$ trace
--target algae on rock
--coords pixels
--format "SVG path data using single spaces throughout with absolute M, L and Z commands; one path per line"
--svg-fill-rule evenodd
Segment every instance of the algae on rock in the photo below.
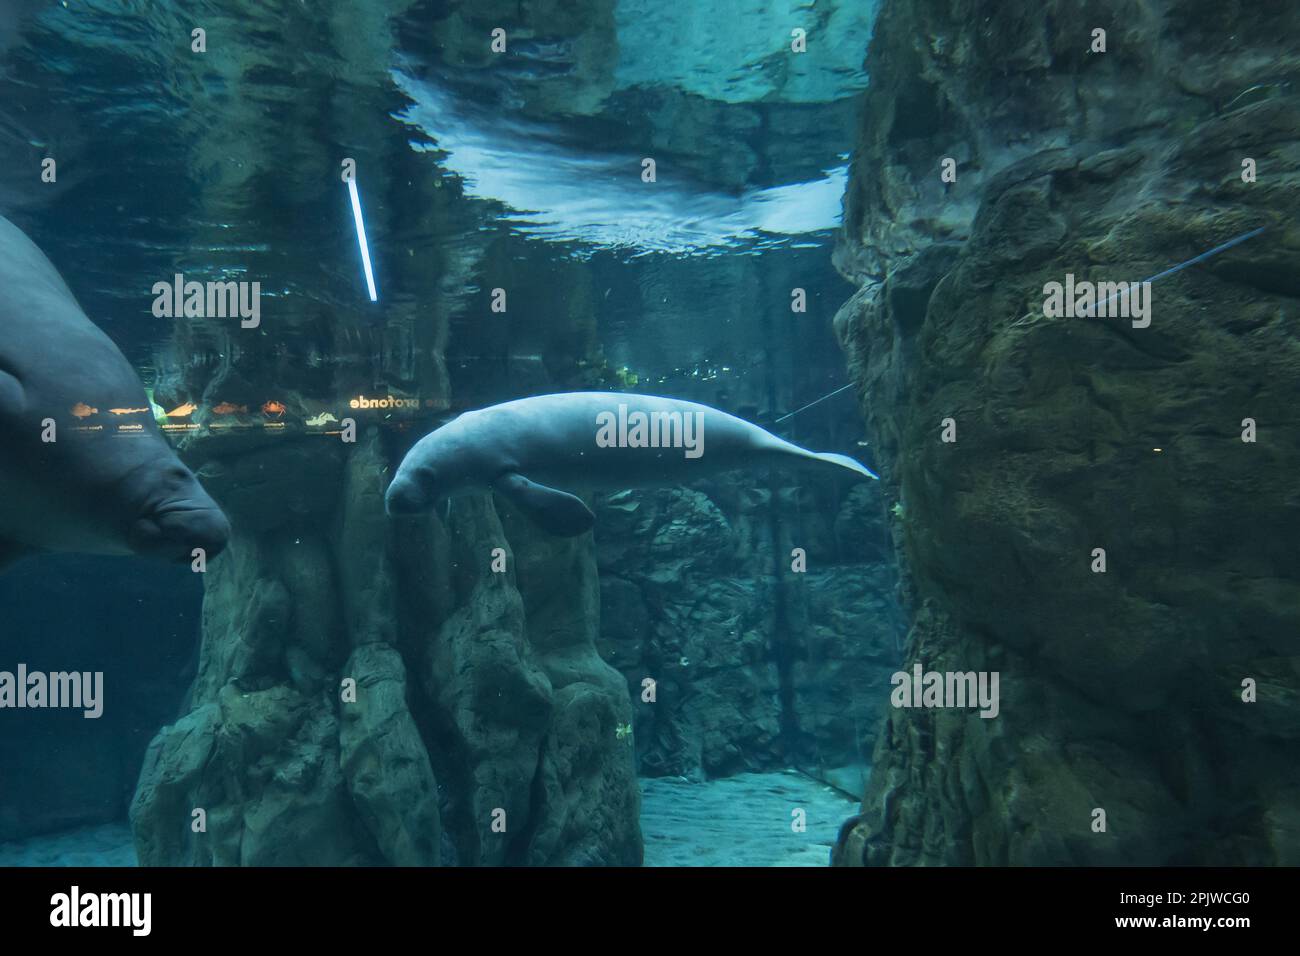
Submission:
M 836 263 L 860 288 L 835 318 L 879 453 L 886 493 L 907 504 L 897 532 L 913 621 L 906 668 L 1000 671 L 1002 715 L 987 721 L 968 711 L 892 710 L 887 715 L 862 816 L 844 831 L 834 857 L 839 864 L 1294 864 L 1300 861 L 1300 772 L 1291 756 L 1300 740 L 1294 685 L 1300 666 L 1291 637 L 1300 625 L 1300 573 L 1293 555 L 1300 522 L 1294 487 L 1300 456 L 1292 410 L 1300 400 L 1300 348 L 1294 336 L 1300 169 L 1300 97 L 1291 92 L 1249 103 L 1237 95 L 1260 81 L 1259 63 L 1282 88 L 1300 76 L 1300 57 L 1289 40 L 1300 26 L 1295 5 L 1105 0 L 1082 9 L 1070 2 L 886 0 L 869 53 L 870 75 Z M 1066 276 L 1136 282 L 1261 225 L 1266 235 L 1156 284 L 1151 327 L 1135 330 L 1126 319 L 1023 320 L 1042 305 L 1043 284 Z M 1107 53 L 1088 53 L 1091 29 L 1111 25 Z M 1267 175 L 1244 183 L 1241 158 L 1254 157 Z M 956 183 L 941 182 L 942 158 L 957 158 Z M 1241 441 L 1242 419 L 1258 421 L 1258 442 Z M 1242 702 L 1244 679 L 1259 682 L 1258 703 Z M 1092 572 L 1093 548 L 1106 549 L 1106 573 Z M 957 441 L 940 441 L 943 419 L 956 420 Z M 1107 830 L 1094 833 L 1095 810 L 1106 811 Z

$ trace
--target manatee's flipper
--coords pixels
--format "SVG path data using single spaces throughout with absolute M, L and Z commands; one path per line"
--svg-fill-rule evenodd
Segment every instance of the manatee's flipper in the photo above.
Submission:
M 24 557 L 36 553 L 36 549 L 20 543 L 0 538 L 0 573 L 4 572 L 11 565 Z
M 581 499 L 571 494 L 536 483 L 517 473 L 510 473 L 498 478 L 493 487 L 542 529 L 552 534 L 567 537 L 577 536 L 591 529 L 596 517 Z
M 851 457 L 836 453 L 824 452 L 813 454 L 817 459 L 846 468 L 861 475 L 879 481 L 879 476 Z

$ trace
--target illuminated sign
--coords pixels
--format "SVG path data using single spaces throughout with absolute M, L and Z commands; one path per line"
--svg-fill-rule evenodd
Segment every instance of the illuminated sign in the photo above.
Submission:
M 384 398 L 373 399 L 362 396 L 352 399 L 349 403 L 349 408 L 362 410 L 381 409 L 418 409 L 421 405 L 420 400 L 415 398 L 399 398 L 390 394 Z

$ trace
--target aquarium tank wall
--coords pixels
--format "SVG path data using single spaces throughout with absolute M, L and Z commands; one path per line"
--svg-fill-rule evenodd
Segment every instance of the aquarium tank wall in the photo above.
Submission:
M 1296 865 L 1300 860 L 1296 641 L 1300 617 L 1297 295 L 1298 9 L 1279 0 L 961 0 L 511 0 L 175 0 L 0 1 L 0 865 L 243 866 L 577 866 Z

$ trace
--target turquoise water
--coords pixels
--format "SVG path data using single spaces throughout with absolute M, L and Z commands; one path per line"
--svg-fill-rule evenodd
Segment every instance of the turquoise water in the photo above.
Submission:
M 356 0 L 0 0 L 0 864 L 186 866 L 1263 866 L 1296 863 L 1297 495 L 1296 205 L 1300 7 L 1277 0 L 1102 0 L 1084 5 L 942 0 Z
M 231 520 L 231 544 L 201 572 L 137 557 L 31 552 L 0 576 L 1 671 L 101 674 L 103 715 L 87 720 L 77 708 L 0 708 L 0 863 L 303 864 L 820 864 L 862 793 L 889 676 L 900 660 L 903 631 L 886 506 L 875 486 L 754 464 L 658 487 L 576 488 L 595 516 L 594 532 L 569 540 L 543 535 L 509 502 L 485 490 L 410 522 L 384 515 L 382 493 L 413 441 L 461 412 L 529 396 L 581 390 L 667 395 L 737 415 L 801 446 L 874 462 L 831 320 L 852 289 L 831 263 L 876 4 L 723 3 L 702 12 L 629 1 L 571 4 L 352 3 L 316 10 L 296 2 L 9 4 L 0 23 L 0 211 L 38 246 L 148 389 L 149 417 Z M 257 283 L 258 317 L 160 314 L 158 285 L 186 281 Z M 353 173 L 375 292 L 371 297 L 345 170 Z M 799 26 L 829 39 L 810 56 L 792 50 Z M 55 346 L 58 369 L 85 358 Z

